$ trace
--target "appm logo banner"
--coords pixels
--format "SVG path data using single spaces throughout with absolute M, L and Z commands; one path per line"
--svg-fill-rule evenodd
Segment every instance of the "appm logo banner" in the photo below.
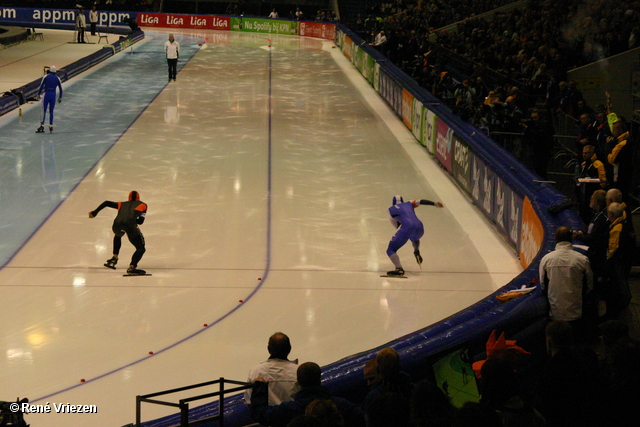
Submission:
M 5 24 L 14 25 L 21 24 L 25 25 L 50 24 L 70 24 L 75 25 L 76 16 L 78 11 L 74 9 L 47 9 L 16 7 L 0 7 L 0 23 Z M 135 12 L 98 12 L 98 26 L 125 26 L 124 21 L 125 18 L 136 19 L 137 15 Z M 88 11 L 85 12 L 88 23 Z

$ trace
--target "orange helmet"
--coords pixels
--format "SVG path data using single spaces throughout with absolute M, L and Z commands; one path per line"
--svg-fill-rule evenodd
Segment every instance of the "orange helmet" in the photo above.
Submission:
M 128 199 L 129 201 L 133 201 L 134 200 L 139 201 L 140 199 L 140 194 L 136 191 L 131 191 L 129 194 Z

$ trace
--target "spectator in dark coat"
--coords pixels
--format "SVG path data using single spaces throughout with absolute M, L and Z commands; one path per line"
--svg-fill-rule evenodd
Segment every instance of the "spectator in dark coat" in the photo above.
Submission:
M 330 400 L 335 404 L 344 420 L 345 427 L 361 427 L 365 425 L 363 412 L 359 407 L 345 399 L 332 396 L 328 390 L 321 385 L 321 369 L 316 363 L 306 362 L 299 366 L 297 372 L 297 380 L 301 390 L 295 395 L 295 399 L 290 402 L 285 402 L 278 405 L 268 406 L 268 385 L 261 376 L 256 378 L 253 386 L 250 409 L 250 414 L 253 420 L 259 423 L 273 427 L 284 427 L 295 418 L 305 414 L 306 407 L 315 400 Z
M 376 397 L 389 392 L 397 393 L 404 397 L 408 403 L 412 395 L 413 391 L 413 386 L 411 378 L 407 373 L 401 370 L 400 359 L 398 354 L 393 348 L 385 348 L 380 351 L 376 357 L 379 378 L 378 383 L 369 393 L 365 399 L 364 404 L 365 411 L 367 411 L 371 403 Z

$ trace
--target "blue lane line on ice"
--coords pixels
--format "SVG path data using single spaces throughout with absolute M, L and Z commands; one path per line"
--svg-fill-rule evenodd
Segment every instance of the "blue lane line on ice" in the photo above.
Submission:
M 30 401 L 33 403 L 49 399 L 54 396 L 67 392 L 81 386 L 98 380 L 104 378 L 147 360 L 151 357 L 158 355 L 182 344 L 204 332 L 221 322 L 245 305 L 260 289 L 268 278 L 270 269 L 271 253 L 271 237 L 272 215 L 271 211 L 272 191 L 272 115 L 273 111 L 272 96 L 272 56 L 271 43 L 269 40 L 268 71 L 268 112 L 267 116 L 268 124 L 267 147 L 267 214 L 266 219 L 267 223 L 266 250 L 266 259 L 264 271 L 260 282 L 241 303 L 205 327 L 168 346 L 156 351 L 149 355 L 90 379 L 85 379 L 83 382 L 32 400 Z
M 166 60 L 163 54 L 140 54 L 132 55 L 127 52 L 119 55 L 108 61 L 93 73 L 72 80 L 72 87 L 66 84 L 62 103 L 55 108 L 55 133 L 35 134 L 42 112 L 42 104 L 26 110 L 21 118 L 17 117 L 2 126 L 0 136 L 0 194 L 5 202 L 0 205 L 0 269 L 9 263 L 123 135 L 167 85 L 165 74 Z M 184 61 L 178 64 L 180 69 L 200 49 L 191 37 L 183 48 Z M 159 51 L 165 40 L 163 34 L 161 38 L 150 38 L 146 45 L 158 45 Z

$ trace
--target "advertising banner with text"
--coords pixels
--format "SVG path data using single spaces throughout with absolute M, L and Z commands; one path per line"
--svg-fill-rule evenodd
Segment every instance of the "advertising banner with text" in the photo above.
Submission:
M 495 182 L 494 209 L 494 222 L 501 232 L 515 248 L 519 248 L 522 217 L 522 209 L 523 199 L 508 186 L 501 178 L 496 177 Z
M 413 114 L 413 96 L 410 92 L 403 88 L 402 91 L 402 106 L 401 117 L 403 122 L 408 129 L 412 130 L 412 124 L 411 122 Z
M 421 102 L 414 98 L 413 101 L 413 105 L 412 112 L 413 110 L 412 126 L 411 130 L 416 140 L 422 143 L 421 139 L 423 119 L 423 115 L 425 110 Z
M 437 117 L 435 113 L 425 107 L 423 107 L 425 111 L 423 115 L 422 134 L 420 141 L 427 149 L 430 154 L 435 155 L 436 128 Z
M 529 199 L 526 196 L 523 203 L 522 214 L 521 243 L 520 248 L 520 260 L 523 267 L 524 268 L 528 267 L 535 258 L 541 247 L 544 241 L 544 228 Z
M 368 82 L 373 86 L 374 86 L 375 71 L 376 66 L 376 62 L 371 56 L 367 54 L 366 56 L 365 75 L 364 75 Z
M 326 23 L 316 22 L 299 22 L 299 31 L 298 35 L 308 37 L 322 38 L 323 39 L 334 40 L 335 36 L 335 25 Z
M 374 61 L 374 73 L 372 85 L 378 94 L 380 91 L 380 82 L 381 68 L 380 64 L 376 61 Z
M 453 154 L 452 169 L 454 178 L 462 190 L 467 194 L 471 194 L 471 151 L 466 142 L 454 133 L 453 140 Z
M 231 27 L 231 17 L 223 17 L 203 15 L 162 14 L 154 13 L 139 13 L 137 21 L 138 25 L 142 27 L 177 28 L 185 29 L 224 30 L 230 31 Z
M 474 154 L 472 152 L 471 161 L 471 195 L 474 202 L 485 215 L 489 219 L 493 219 L 494 203 L 493 199 L 495 183 L 495 173 L 482 161 Z
M 355 46 L 354 53 L 352 60 L 353 63 L 356 67 L 360 74 L 364 74 L 364 65 L 366 53 L 358 46 L 353 45 Z
M 450 173 L 452 173 L 452 144 L 453 130 L 442 120 L 439 117 L 436 122 L 436 133 L 435 156 L 443 167 Z
M 237 25 L 239 30 L 246 32 L 254 32 L 275 34 L 298 35 L 298 22 L 292 21 L 285 21 L 247 17 L 233 17 L 233 29 L 235 30 Z
M 3 5 L 0 9 L 0 24 L 15 25 L 32 25 L 36 26 L 39 24 L 66 24 L 75 25 L 78 9 L 50 9 L 38 8 L 16 7 L 5 7 Z M 137 12 L 98 11 L 98 26 L 128 26 L 124 21 L 126 19 L 136 19 Z M 85 10 L 86 21 L 89 22 L 88 15 L 89 11 Z
M 396 114 L 400 114 L 402 107 L 402 92 L 403 88 L 391 77 L 381 70 L 379 84 L 380 82 L 380 94 L 387 102 L 391 107 Z
M 350 60 L 352 60 L 352 46 L 353 44 L 352 39 L 345 35 L 344 37 L 344 41 L 342 50 L 345 56 Z

